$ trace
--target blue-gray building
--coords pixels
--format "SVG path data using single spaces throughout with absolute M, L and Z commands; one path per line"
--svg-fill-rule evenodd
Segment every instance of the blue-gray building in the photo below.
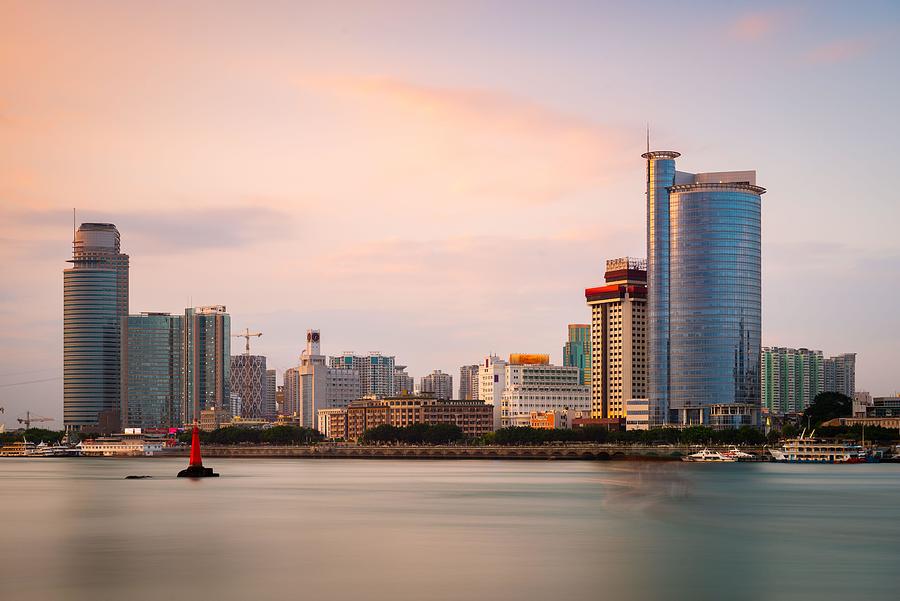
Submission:
M 719 172 L 695 174 L 677 171 L 675 161 L 681 154 L 670 151 L 656 151 L 643 154 L 647 162 L 647 200 L 649 391 L 652 424 L 671 422 L 682 424 L 707 423 L 710 406 L 733 403 L 759 406 L 761 327 L 761 196 L 766 190 L 756 185 L 756 171 Z
M 128 316 L 127 349 L 123 367 L 127 376 L 127 385 L 123 392 L 122 411 L 124 427 L 155 428 L 173 428 L 182 426 L 184 358 L 184 343 L 183 316 L 164 313 L 142 313 Z
M 120 234 L 112 223 L 83 223 L 74 234 L 72 267 L 64 270 L 63 361 L 63 418 L 66 431 L 90 431 L 111 432 L 119 429 L 123 381 L 122 358 L 123 342 L 127 336 L 129 256 L 120 252 Z
M 230 332 L 230 317 L 224 305 L 216 305 L 185 309 L 184 318 L 184 354 L 185 366 L 183 380 L 183 400 L 182 419 L 186 425 L 200 420 L 200 411 L 208 409 L 228 410 L 230 402 L 231 337 Z

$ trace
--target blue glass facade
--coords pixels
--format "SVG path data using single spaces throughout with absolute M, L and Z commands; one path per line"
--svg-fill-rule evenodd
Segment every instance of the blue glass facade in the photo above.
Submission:
M 120 235 L 114 225 L 102 223 L 84 223 L 76 232 L 73 247 L 72 267 L 64 271 L 63 360 L 63 416 L 66 430 L 114 431 L 119 428 L 123 380 L 122 359 L 123 343 L 127 330 L 128 292 L 128 255 L 120 253 Z
M 741 179 L 750 171 L 734 174 L 675 174 L 674 153 L 648 153 L 648 242 L 648 274 L 650 399 L 669 420 L 679 423 L 699 423 L 707 418 L 703 409 L 713 404 L 732 403 L 759 404 L 761 329 L 761 195 L 765 190 Z M 714 175 L 735 176 L 735 181 L 715 181 Z
M 182 409 L 184 353 L 183 316 L 160 313 L 147 313 L 138 315 L 130 315 L 128 319 L 128 341 L 126 366 L 127 382 L 123 404 L 123 422 L 126 427 L 154 428 L 165 428 L 180 427 L 182 423 L 181 413 Z
M 570 324 L 568 327 L 568 339 L 563 348 L 563 366 L 579 367 L 579 385 L 591 385 L 591 326 L 588 324 Z
M 646 183 L 647 189 L 647 261 L 648 293 L 647 341 L 649 350 L 648 363 L 648 397 L 650 401 L 650 425 L 659 425 L 667 421 L 669 396 L 670 352 L 669 324 L 670 238 L 670 212 L 669 187 L 674 184 L 676 172 L 675 159 L 681 155 L 676 152 L 662 151 L 643 154 L 647 161 Z

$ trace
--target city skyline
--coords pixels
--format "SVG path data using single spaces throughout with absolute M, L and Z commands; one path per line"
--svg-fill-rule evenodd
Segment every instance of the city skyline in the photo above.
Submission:
M 0 301 L 3 420 L 9 425 L 26 409 L 62 421 L 62 269 L 71 252 L 71 207 L 78 207 L 78 222 L 114 223 L 122 235 L 122 252 L 131 256 L 129 311 L 181 312 L 186 307 L 225 304 L 236 332 L 248 326 L 266 333 L 254 348 L 280 373 L 297 363 L 307 328 L 321 329 L 329 341 L 329 353 L 378 351 L 402 361 L 417 380 L 437 368 L 450 375 L 492 353 L 545 352 L 559 365 L 567 324 L 590 321 L 582 290 L 600 280 L 607 257 L 645 255 L 644 149 L 647 120 L 653 148 L 681 150 L 686 169 L 755 169 L 768 190 L 762 209 L 763 345 L 820 348 L 829 356 L 857 352 L 857 388 L 884 396 L 900 388 L 892 369 L 898 358 L 900 319 L 890 306 L 900 289 L 900 247 L 892 234 L 900 209 L 876 184 L 875 172 L 890 171 L 898 84 L 880 75 L 897 69 L 897 8 L 884 4 L 864 15 L 833 5 L 714 7 L 646 24 L 647 41 L 633 45 L 613 29 L 614 21 L 637 22 L 640 10 L 615 7 L 582 11 L 579 19 L 536 5 L 507 34 L 497 34 L 504 10 L 488 5 L 466 48 L 455 46 L 463 24 L 471 26 L 473 8 L 408 7 L 401 30 L 369 10 L 276 8 L 268 15 L 232 13 L 208 27 L 201 44 L 188 33 L 211 7 L 196 4 L 177 16 L 126 5 L 79 4 L 44 13 L 37 2 L 0 8 L 1 85 L 0 235 L 5 285 Z M 707 34 L 704 44 L 686 42 L 678 52 L 700 72 L 725 59 L 734 68 L 708 87 L 689 74 L 669 80 L 666 98 L 638 76 L 659 54 L 672 27 Z M 866 295 L 837 281 L 865 280 Z M 129 53 L 107 52 L 115 44 L 135 49 Z M 441 37 L 435 18 L 454 34 Z M 435 220 L 450 225 L 435 234 Z

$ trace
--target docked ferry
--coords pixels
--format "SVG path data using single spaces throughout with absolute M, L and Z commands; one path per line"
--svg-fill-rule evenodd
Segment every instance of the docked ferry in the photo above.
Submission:
M 778 462 L 805 463 L 851 464 L 868 462 L 868 454 L 862 446 L 841 442 L 831 442 L 820 439 L 814 437 L 815 430 L 805 437 L 805 430 L 798 438 L 788 439 L 781 449 L 768 449 L 774 460 Z
M 31 456 L 35 455 L 35 451 L 36 447 L 35 443 L 30 442 L 24 441 L 17 441 L 7 445 L 0 447 L 0 456 L 14 456 L 16 457 Z

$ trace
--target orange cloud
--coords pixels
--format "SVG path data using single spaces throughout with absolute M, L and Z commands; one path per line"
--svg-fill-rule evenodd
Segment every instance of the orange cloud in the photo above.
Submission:
M 359 129 L 352 148 L 341 148 L 342 163 L 357 163 L 361 176 L 368 177 L 381 187 L 399 183 L 416 197 L 415 188 L 435 200 L 446 199 L 450 205 L 492 203 L 548 203 L 603 180 L 609 171 L 622 163 L 622 137 L 617 130 L 499 92 L 431 87 L 392 79 L 336 78 L 305 79 L 303 87 L 333 96 L 345 112 L 344 124 Z

